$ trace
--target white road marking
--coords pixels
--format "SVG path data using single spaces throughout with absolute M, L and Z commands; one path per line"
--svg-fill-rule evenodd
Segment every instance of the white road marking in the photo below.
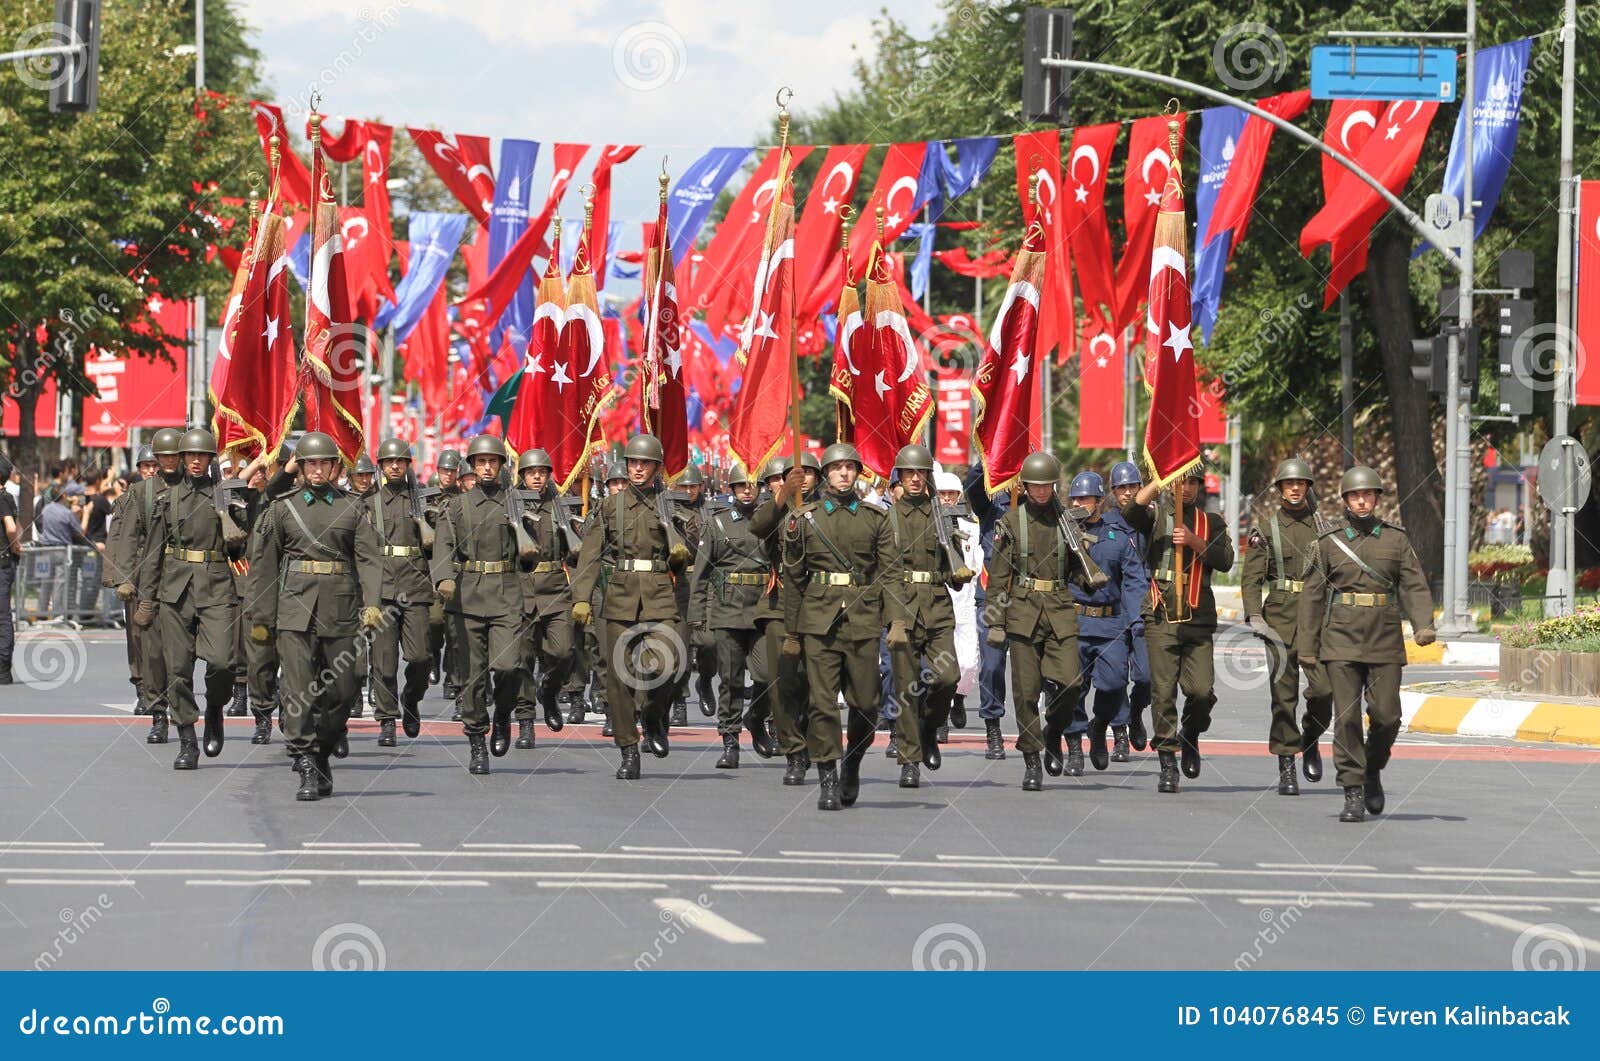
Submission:
M 1188 896 L 1178 895 L 1146 894 L 1135 895 L 1131 894 L 1064 892 L 1060 897 L 1067 900 L 1084 901 L 1097 901 L 1155 903 L 1161 902 L 1183 904 L 1196 901 Z
M 1460 912 L 1483 911 L 1550 912 L 1552 907 L 1530 903 L 1506 903 L 1487 901 L 1479 898 L 1469 900 L 1453 901 L 1420 901 L 1411 903 L 1413 908 L 1424 910 L 1452 910 Z
M 336 842 L 308 841 L 303 843 L 302 847 L 317 849 L 416 849 L 421 847 L 421 843 L 411 842 Z
M 1485 910 L 1460 909 L 1463 915 L 1486 924 L 1507 929 L 1514 932 L 1523 933 L 1538 929 L 1539 925 L 1513 918 L 1502 916 L 1498 913 Z M 1600 956 L 1600 940 L 1580 935 L 1561 925 L 1563 935 L 1575 941 L 1597 956 Z M 1600 907 L 1590 908 L 1600 912 Z
M 975 856 L 971 855 L 938 854 L 934 857 L 939 861 L 958 862 L 991 862 L 1004 863 L 1009 862 L 1042 864 L 1059 863 L 1057 859 L 1048 857 L 1036 856 L 1013 856 L 999 855 L 993 856 L 979 855 Z
M 751 892 L 766 893 L 825 894 L 842 894 L 842 888 L 830 885 L 791 885 L 783 884 L 775 885 L 752 883 L 742 884 L 712 884 L 711 889 L 717 891 Z
M 542 888 L 552 888 L 598 890 L 665 890 L 668 886 L 663 883 L 640 881 L 614 880 L 595 880 L 585 879 L 579 875 L 570 880 L 540 880 L 535 883 Z M 526 876 L 519 873 L 513 876 Z
M 1326 907 L 1347 908 L 1370 908 L 1375 904 L 1362 900 L 1338 899 L 1329 899 L 1318 897 L 1308 897 L 1307 906 L 1314 908 Z
M 1217 868 L 1218 863 L 1210 861 L 1153 860 L 1139 859 L 1113 859 L 1101 858 L 1096 861 L 1102 865 L 1117 866 L 1161 868 Z
M 1329 864 L 1256 862 L 1256 866 L 1262 869 L 1313 872 L 1375 871 L 1376 867 L 1368 865 L 1356 864 Z
M 779 855 L 796 858 L 898 860 L 901 856 L 897 854 L 874 852 L 814 851 L 788 850 L 780 850 Z
M 215 848 L 220 849 L 260 849 L 266 847 L 265 843 L 255 842 L 214 842 L 192 841 L 153 841 L 150 846 L 158 848 L 176 848 L 199 849 Z
M 460 845 L 465 849 L 470 849 L 546 851 L 577 851 L 581 849 L 578 844 L 555 843 L 499 843 L 483 842 L 481 843 L 464 843 Z
M 1527 869 L 1513 868 L 1483 867 L 1449 867 L 1424 866 L 1415 868 L 1420 872 L 1429 873 L 1469 874 L 1517 876 L 1535 876 L 1535 871 Z
M 131 714 L 135 706 L 133 702 L 127 703 L 103 703 L 99 706 L 106 708 L 120 711 Z M 102 716 L 87 716 L 90 717 L 104 717 Z
M 136 882 L 129 879 L 52 878 L 34 877 L 36 878 L 6 878 L 6 885 L 75 885 L 100 886 L 134 886 Z
M 652 900 L 657 907 L 688 925 L 724 942 L 732 944 L 760 944 L 765 942 L 764 938 L 749 931 L 691 900 L 677 897 L 665 897 Z
M 488 887 L 488 881 L 472 879 L 436 879 L 428 878 L 394 879 L 387 878 L 377 879 L 357 879 L 358 886 L 384 886 L 424 888 L 430 887 L 477 886 Z
M 1579 876 L 1590 877 L 1600 877 L 1600 871 L 1594 870 L 1571 870 L 1572 873 Z
M 36 848 L 57 848 L 61 847 L 78 848 L 98 848 L 103 847 L 103 842 L 69 841 L 34 841 L 13 840 L 0 843 L 0 848 L 11 847 Z
M 248 880 L 214 879 L 193 879 L 185 881 L 185 885 L 198 886 L 259 887 L 280 885 L 291 886 L 308 886 L 312 883 L 309 879 L 301 878 L 276 878 L 272 879 Z
M 740 850 L 717 848 L 689 847 L 657 846 L 641 846 L 619 845 L 621 850 L 625 852 L 648 854 L 679 854 L 699 856 L 704 855 L 715 855 L 738 856 L 742 854 Z
M 916 887 L 915 888 L 889 887 L 886 891 L 889 896 L 912 897 L 962 898 L 998 898 L 1011 899 L 1018 898 L 1017 893 L 993 890 Z

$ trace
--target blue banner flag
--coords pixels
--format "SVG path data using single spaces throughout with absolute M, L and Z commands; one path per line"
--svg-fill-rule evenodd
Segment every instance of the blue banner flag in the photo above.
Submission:
M 409 269 L 396 288 L 396 305 L 384 305 L 374 324 L 377 329 L 394 326 L 396 344 L 404 343 L 435 296 L 464 235 L 469 215 L 415 212 L 409 215 L 409 235 L 411 250 Z
M 670 192 L 668 202 L 668 227 L 675 266 L 679 266 L 693 245 L 721 190 L 740 169 L 753 150 L 748 147 L 715 147 L 706 152 L 686 169 Z
M 506 138 L 502 143 L 493 205 L 489 222 L 488 269 L 492 273 L 528 226 L 533 173 L 539 150 L 538 142 Z M 491 331 L 491 348 L 498 349 L 504 332 L 509 329 L 521 335 L 530 334 L 533 314 L 533 275 L 530 269 L 520 283 L 512 302 Z
M 931 266 L 931 258 L 937 226 L 934 222 L 920 223 L 913 223 L 902 236 L 901 240 L 916 238 L 918 242 L 916 253 L 908 268 L 910 291 L 916 299 L 922 299 L 927 291 Z
M 1203 234 L 1209 230 L 1212 212 L 1226 177 L 1247 118 L 1247 112 L 1228 106 L 1203 110 L 1200 134 L 1200 168 L 1196 194 L 1197 232 Z M 1208 344 L 1219 312 L 1225 270 L 1234 233 L 1229 229 L 1204 244 L 1197 237 L 1192 295 L 1193 317 L 1204 342 Z
M 927 205 L 927 220 L 937 222 L 942 216 L 945 206 L 975 188 L 992 164 L 998 151 L 999 141 L 997 137 L 975 137 L 944 141 L 929 142 L 918 180 L 915 202 L 917 208 Z M 957 159 L 952 163 L 945 146 L 955 146 Z

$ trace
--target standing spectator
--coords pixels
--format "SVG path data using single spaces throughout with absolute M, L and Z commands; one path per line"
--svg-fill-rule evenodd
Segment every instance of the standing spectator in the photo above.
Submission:
M 80 518 L 74 508 L 74 500 L 80 505 L 85 491 L 81 484 L 70 483 L 60 492 L 53 487 L 48 488 L 46 502 L 36 515 L 35 543 L 42 547 L 55 547 L 61 549 L 61 559 L 52 565 L 52 575 L 40 582 L 38 604 L 41 614 L 47 617 L 56 609 L 64 611 L 72 606 L 75 567 L 70 560 L 70 545 L 90 545 L 83 531 Z
M 17 504 L 9 485 L 14 473 L 12 462 L 4 454 L 0 454 L 0 480 L 7 482 L 7 489 L 0 493 L 0 549 L 0 594 L 5 598 L 0 609 L 0 685 L 13 684 L 12 663 L 14 648 L 14 617 L 12 591 L 18 559 L 21 551 Z

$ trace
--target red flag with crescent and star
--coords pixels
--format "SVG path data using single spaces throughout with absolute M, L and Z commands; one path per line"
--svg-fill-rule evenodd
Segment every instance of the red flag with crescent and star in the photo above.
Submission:
M 1180 158 L 1175 158 L 1170 167 L 1157 218 L 1151 261 L 1145 343 L 1146 364 L 1154 366 L 1150 382 L 1151 400 L 1143 453 L 1158 485 L 1165 486 L 1201 460 L 1196 373 L 1190 332 L 1192 317 L 1186 253 L 1186 218 Z
M 854 442 L 864 467 L 880 477 L 889 476 L 900 448 L 925 437 L 927 421 L 934 411 L 934 396 L 929 385 L 929 370 L 907 320 L 898 285 L 890 274 L 882 247 L 873 245 L 867 281 L 864 326 L 866 341 L 861 364 L 860 385 L 853 394 Z
M 685 331 L 680 316 L 677 287 L 670 245 L 667 202 L 663 196 L 655 228 L 655 240 L 645 263 L 645 290 L 649 297 L 647 327 L 642 357 L 638 403 L 646 432 L 656 435 L 664 450 L 664 470 L 670 482 L 684 471 L 688 462 L 687 396 L 683 374 L 683 336 Z
M 762 240 L 768 234 L 769 222 L 779 196 L 779 148 L 772 148 L 737 195 L 707 246 L 694 276 L 695 296 L 688 309 L 705 308 L 705 321 L 713 331 L 721 330 L 724 324 L 740 322 L 752 310 L 750 280 L 765 246 Z M 789 174 L 809 152 L 811 148 L 790 146 L 784 171 Z
M 216 411 L 213 426 L 222 450 L 241 448 L 247 453 L 265 452 L 271 458 L 279 451 L 298 403 L 298 370 L 290 311 L 289 247 L 285 223 L 276 202 L 269 202 L 244 252 L 223 317 L 222 334 L 211 381 L 211 398 Z
M 844 218 L 841 209 L 851 204 L 862 166 L 871 145 L 839 145 L 829 148 L 796 228 L 798 316 L 803 319 L 815 316 L 838 290 L 843 276 L 837 249 Z
M 275 135 L 279 138 L 280 163 L 278 172 L 271 177 L 277 181 L 277 194 L 285 202 L 305 207 L 312 206 L 314 195 L 311 175 L 304 164 L 291 148 L 282 110 L 279 106 L 259 101 L 250 102 L 264 156 L 271 167 L 270 139 Z
M 551 430 L 547 425 L 555 420 L 555 410 L 570 382 L 570 373 L 563 369 L 561 384 L 553 383 L 566 307 L 566 286 L 560 272 L 560 241 L 558 228 L 552 238 L 552 252 L 536 293 L 536 305 L 523 374 L 505 429 L 506 441 L 519 452 L 538 446 L 550 451 Z
M 1071 282 L 1071 257 L 1064 212 L 1061 201 L 1060 134 L 1057 128 L 1016 135 L 1014 142 L 1017 158 L 1021 161 L 1017 167 L 1017 189 L 1025 214 L 1029 209 L 1032 181 L 1037 180 L 1038 209 L 1046 241 L 1043 283 L 1040 289 L 1038 349 L 1042 357 L 1059 348 L 1058 360 L 1064 361 L 1076 347 L 1076 313 Z M 1015 263 L 1011 261 L 1005 270 L 1014 275 Z
M 1377 101 L 1335 100 L 1331 106 L 1323 137 L 1324 142 L 1354 161 L 1370 138 L 1383 109 L 1383 103 Z M 1367 263 L 1368 241 L 1363 235 L 1338 234 L 1330 245 L 1330 274 L 1325 286 L 1325 309 L 1329 306 L 1356 276 L 1364 272 Z M 1326 154 L 1322 154 L 1322 183 L 1325 203 L 1330 201 L 1337 186 L 1351 174 L 1349 170 Z
M 306 430 L 324 432 L 333 438 L 344 460 L 352 463 L 362 451 L 364 435 L 361 402 L 361 386 L 368 354 L 367 328 L 356 324 L 349 297 L 338 208 L 324 182 L 324 198 L 314 210 L 310 274 L 307 287 L 302 398 L 304 402 Z
M 793 150 L 780 157 L 775 177 L 776 185 L 750 301 L 751 308 L 741 338 L 737 356 L 744 370 L 729 427 L 729 450 L 755 476 L 783 444 L 788 422 L 791 393 L 790 350 L 795 328 L 795 265 L 794 212 L 790 162 Z
M 1171 162 L 1167 131 L 1167 115 L 1156 115 L 1134 121 L 1130 130 L 1128 154 L 1124 166 L 1123 199 L 1126 242 L 1114 276 L 1116 295 L 1115 331 L 1121 332 L 1135 324 L 1148 292 L 1150 257 L 1161 196 Z M 1105 336 L 1110 329 L 1090 327 L 1095 336 Z M 1178 114 L 1181 138 L 1185 116 Z
M 1008 288 L 994 322 L 972 386 L 974 444 L 983 458 L 985 488 L 990 494 L 1007 488 L 1018 478 L 1023 460 L 1037 445 L 1035 406 L 1038 374 L 1034 367 L 1039 327 L 1041 296 L 1046 264 L 1046 234 L 1041 222 L 1043 212 L 1036 208 L 1027 226 Z
M 1124 444 L 1125 387 L 1125 356 L 1124 331 L 1121 327 L 1108 331 L 1099 328 L 1096 322 L 1087 321 L 1079 350 L 1078 448 L 1119 448 Z
M 841 274 L 846 278 L 836 301 L 837 323 L 829 390 L 836 402 L 836 438 L 840 441 L 853 441 L 855 434 L 854 400 L 856 380 L 861 374 L 860 364 L 865 358 L 867 341 L 858 291 L 845 261 L 848 252 L 841 247 L 838 254 Z
M 495 180 L 491 162 L 491 150 L 489 137 L 444 133 L 436 130 L 407 127 L 407 133 L 435 173 L 457 199 L 480 224 L 487 225 L 494 200 Z
M 1103 125 L 1077 128 L 1074 132 L 1061 192 L 1063 222 L 1070 247 L 1086 315 L 1108 327 L 1115 316 L 1116 294 L 1109 230 L 1104 203 L 1109 164 L 1120 129 L 1120 123 L 1108 123 Z

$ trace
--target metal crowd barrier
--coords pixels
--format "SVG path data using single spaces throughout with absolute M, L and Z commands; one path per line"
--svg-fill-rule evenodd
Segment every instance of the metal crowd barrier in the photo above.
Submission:
M 68 625 L 74 627 L 88 625 L 110 627 L 121 623 L 124 610 L 112 591 L 101 586 L 102 557 L 95 548 L 82 546 L 49 546 L 27 545 L 18 560 L 13 593 L 14 613 L 19 623 Z

